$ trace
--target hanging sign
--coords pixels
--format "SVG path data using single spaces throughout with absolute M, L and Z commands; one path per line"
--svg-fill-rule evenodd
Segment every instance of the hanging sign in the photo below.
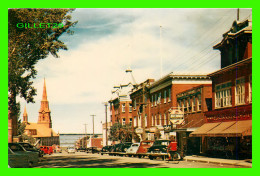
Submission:
M 177 109 L 172 109 L 170 110 L 169 111 L 170 119 L 171 123 L 176 125 L 179 124 L 183 123 L 184 119 L 184 114 L 181 110 Z

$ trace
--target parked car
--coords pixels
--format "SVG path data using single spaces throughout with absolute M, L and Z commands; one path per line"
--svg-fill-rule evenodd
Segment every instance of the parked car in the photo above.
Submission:
M 29 155 L 25 153 L 14 153 L 8 146 L 8 166 L 11 168 L 26 168 L 30 167 L 29 159 Z
M 132 154 L 136 154 L 139 148 L 140 144 L 141 143 L 134 143 L 130 146 L 131 147 L 126 150 L 126 154 L 130 155 L 131 157 Z
M 112 148 L 112 145 L 106 145 L 108 146 L 104 146 L 101 150 L 101 152 L 110 152 Z
M 58 146 L 56 148 L 56 153 L 62 153 L 62 149 Z
M 149 153 L 167 153 L 167 148 L 169 144 L 169 140 L 156 140 L 153 144 L 148 150 Z
M 90 147 L 88 148 L 87 148 L 86 152 L 89 153 L 99 153 L 101 151 L 97 149 L 99 148 L 95 147 Z
M 43 154 L 47 154 L 51 155 L 53 152 L 53 148 L 50 146 L 40 146 L 40 150 L 41 150 L 45 153 Z
M 33 166 L 37 164 L 39 161 L 39 154 L 37 152 L 25 151 L 27 150 L 20 145 L 21 144 L 15 143 L 8 143 L 8 147 L 16 154 L 27 154 L 28 156 L 29 161 L 29 165 Z
M 77 151 L 80 152 L 85 152 L 86 150 L 86 148 L 77 148 Z
M 141 141 L 140 145 L 138 149 L 137 154 L 140 154 L 147 153 L 149 148 L 153 145 L 154 141 L 150 140 L 144 140 L 146 141 Z
M 43 152 L 42 150 L 38 149 L 29 143 L 21 142 L 19 142 L 20 145 L 24 147 L 27 151 L 36 152 L 38 153 L 39 157 L 42 157 L 44 153 Z
M 111 152 L 119 152 L 119 149 L 122 144 L 120 143 L 118 144 L 114 144 L 111 148 Z
M 128 148 L 130 148 L 132 144 L 131 142 L 126 142 L 124 143 L 119 143 L 122 145 L 119 145 L 119 151 L 117 152 L 126 152 Z
M 75 153 L 76 151 L 77 150 L 73 147 L 68 147 L 67 149 L 67 153 Z

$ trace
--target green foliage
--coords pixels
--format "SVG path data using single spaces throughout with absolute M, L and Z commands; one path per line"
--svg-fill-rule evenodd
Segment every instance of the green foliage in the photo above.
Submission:
M 37 74 L 35 66 L 39 60 L 46 58 L 51 53 L 54 57 L 58 57 L 58 52 L 60 49 L 67 50 L 67 46 L 58 38 L 64 33 L 73 34 L 69 27 L 73 27 L 77 22 L 72 22 L 70 13 L 74 10 L 72 9 L 9 9 L 8 12 L 8 94 L 8 107 L 12 114 L 16 116 L 19 111 L 19 105 L 16 101 L 16 97 L 20 96 L 28 102 L 34 102 L 34 97 L 36 94 L 36 89 L 32 85 L 33 83 L 31 79 L 34 79 Z M 46 24 L 45 28 L 30 28 L 26 27 L 20 28 L 16 27 L 18 23 L 29 24 L 32 26 L 34 24 L 39 25 L 41 22 Z M 54 28 L 54 26 L 48 26 L 47 23 L 62 23 L 64 27 L 58 28 Z
M 108 137 L 108 139 L 114 141 L 127 142 L 131 142 L 133 137 L 134 138 L 137 139 L 138 137 L 135 132 L 132 131 L 132 126 L 130 124 L 124 125 L 123 125 L 119 123 L 116 123 L 112 125 L 110 129 L 110 133 Z
M 18 135 L 23 135 L 24 131 L 26 126 L 25 123 L 22 123 L 20 118 L 18 121 Z

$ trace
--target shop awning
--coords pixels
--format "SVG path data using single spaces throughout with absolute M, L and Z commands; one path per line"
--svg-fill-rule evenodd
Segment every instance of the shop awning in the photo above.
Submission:
M 220 134 L 227 137 L 235 137 L 248 136 L 252 136 L 252 120 L 245 120 L 241 121 L 237 121 L 235 124 L 221 132 Z
M 236 123 L 236 121 L 233 121 L 229 122 L 222 122 L 217 126 L 209 131 L 208 131 L 206 135 L 209 136 L 214 136 L 212 137 L 217 136 L 222 136 L 221 132 L 222 134 L 222 132 Z
M 207 134 L 207 132 L 208 132 L 219 125 L 220 125 L 221 122 L 216 122 L 218 123 L 207 123 L 203 125 L 199 128 L 190 134 L 190 137 L 200 137 Z

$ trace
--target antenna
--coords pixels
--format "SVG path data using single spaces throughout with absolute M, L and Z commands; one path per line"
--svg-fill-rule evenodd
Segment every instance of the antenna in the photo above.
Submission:
M 162 79 L 162 27 L 160 24 L 160 76 Z
M 239 11 L 240 11 L 238 7 L 237 12 L 237 21 L 239 21 Z

